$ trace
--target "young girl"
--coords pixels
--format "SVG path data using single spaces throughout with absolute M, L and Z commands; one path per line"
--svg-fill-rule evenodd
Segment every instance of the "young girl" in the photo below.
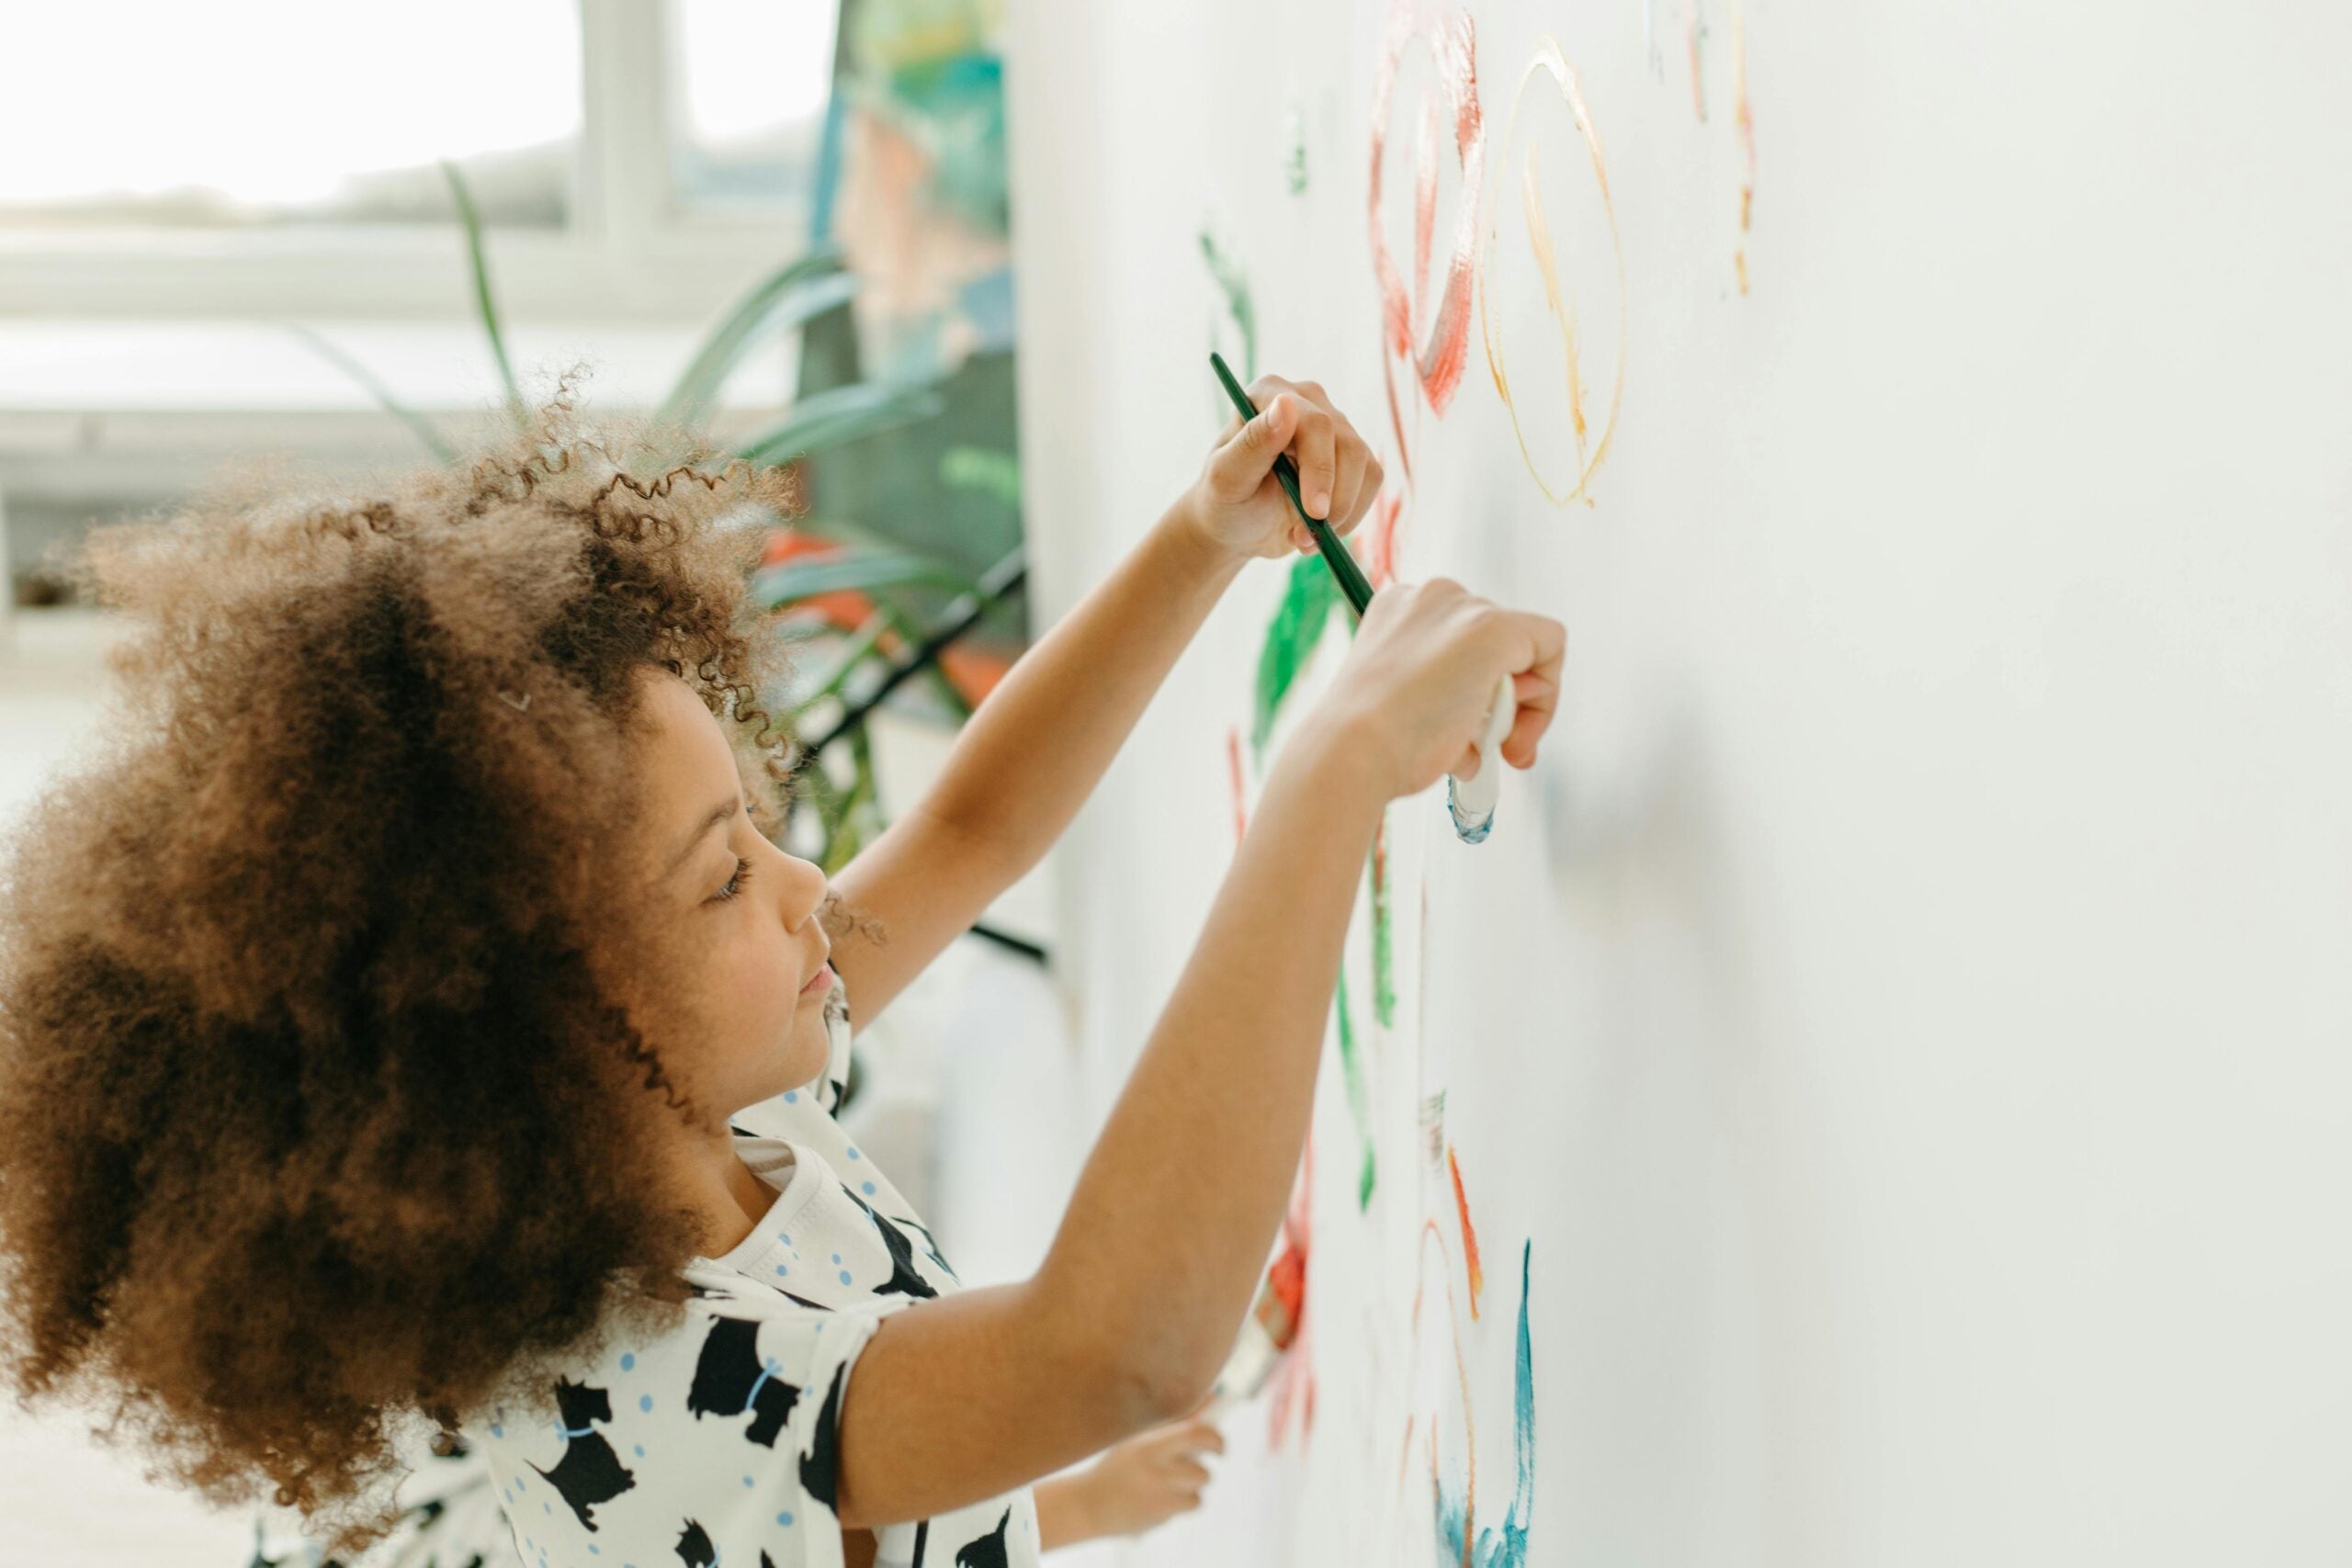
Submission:
M 1309 510 L 1348 533 L 1379 490 L 1380 465 L 1317 385 L 1261 378 L 1258 418 L 1233 426 L 1125 562 L 1030 649 L 967 725 L 935 785 L 835 878 L 775 847 L 789 749 L 759 703 L 784 657 L 744 593 L 756 534 L 725 525 L 743 501 L 789 505 L 785 481 L 643 423 L 584 432 L 562 392 L 512 442 L 372 487 L 215 491 L 185 515 L 96 531 L 83 560 L 91 591 L 130 616 L 107 749 L 51 786 L 18 827 L 0 884 L 0 1216 L 18 1397 L 99 1394 L 171 1477 L 223 1502 L 270 1493 L 348 1553 L 400 1522 L 386 1495 L 423 1433 L 485 1469 L 512 1548 L 530 1568 L 1028 1563 L 1059 1542 L 1149 1522 L 1198 1492 L 1196 1410 L 1238 1334 L 1299 1161 L 1327 1010 L 1357 882 L 1384 804 L 1480 764 L 1471 743 L 1498 671 L 1514 671 L 1521 709 L 1502 758 L 1529 768 L 1556 692 L 1564 628 L 1434 581 L 1379 593 L 1327 691 L 1289 736 L 1193 953 L 1091 1153 L 1044 1264 L 1022 1282 L 963 1290 L 918 1216 L 832 1120 L 852 1037 L 1039 858 L 1073 816 L 1216 597 L 1250 558 L 1312 547 L 1269 470 L 1289 450 Z

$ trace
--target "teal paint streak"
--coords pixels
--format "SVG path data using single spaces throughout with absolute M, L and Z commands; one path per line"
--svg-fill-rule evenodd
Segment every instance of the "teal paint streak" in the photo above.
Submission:
M 1441 1563 L 1482 1568 L 1527 1568 L 1534 1466 L 1534 1410 L 1529 1303 L 1529 1281 L 1532 1238 L 1522 1245 L 1522 1290 L 1517 1323 L 1514 1404 L 1514 1495 L 1500 1526 L 1479 1531 L 1475 1552 L 1465 1549 L 1468 1496 L 1449 1497 L 1442 1476 L 1432 1476 L 1435 1507 L 1436 1539 Z
M 1436 1495 L 1439 1562 L 1442 1564 L 1461 1564 L 1466 1561 L 1463 1541 L 1465 1527 L 1464 1504 L 1446 1496 L 1442 1483 L 1432 1478 Z
M 1528 1538 L 1532 1515 L 1534 1456 L 1534 1402 L 1532 1366 L 1532 1345 L 1528 1304 L 1532 1238 L 1523 1242 L 1521 1301 L 1517 1322 L 1514 1404 L 1515 1483 L 1512 1502 L 1501 1527 L 1498 1540 L 1483 1531 L 1480 1540 L 1490 1568 L 1523 1568 L 1528 1560 Z

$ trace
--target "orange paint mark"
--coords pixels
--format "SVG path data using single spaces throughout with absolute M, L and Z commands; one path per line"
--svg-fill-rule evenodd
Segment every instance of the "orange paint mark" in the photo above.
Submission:
M 1536 168 L 1537 144 L 1531 143 L 1523 170 L 1522 204 L 1531 245 L 1542 275 L 1548 308 L 1560 327 L 1564 345 L 1570 411 L 1579 465 L 1586 458 L 1588 428 L 1574 305 L 1564 299 L 1557 270 L 1555 246 L 1541 197 Z
M 1467 11 L 1454 7 L 1440 20 L 1423 21 L 1415 0 L 1394 0 L 1374 81 L 1367 213 L 1375 280 L 1382 306 L 1382 369 L 1401 463 L 1409 483 L 1411 466 L 1392 362 L 1406 361 L 1430 412 L 1442 417 L 1458 387 L 1466 359 L 1485 141 L 1475 69 L 1475 23 Z M 1414 205 L 1413 287 L 1409 288 L 1389 254 L 1379 218 L 1383 167 L 1396 69 L 1407 46 L 1418 43 L 1430 51 L 1435 80 L 1418 106 Z M 1441 108 L 1451 110 L 1453 149 L 1461 175 L 1458 209 L 1434 301 L 1423 310 L 1431 260 L 1435 259 L 1436 145 L 1445 123 Z
M 1453 1342 L 1464 1410 L 1465 1473 L 1462 1568 L 1471 1568 L 1471 1543 L 1475 1540 L 1476 1485 L 1476 1424 L 1458 1319 L 1452 1313 Z M 1415 1291 L 1408 1328 L 1418 1336 L 1429 1245 L 1434 1239 L 1442 1265 L 1445 1252 L 1444 1237 L 1434 1219 L 1425 1219 L 1417 1253 Z M 1437 1421 L 1433 1413 L 1428 1432 L 1430 1474 L 1433 1486 L 1440 1482 Z M 1447 1281 L 1447 1298 L 1451 1308 L 1452 1291 L 1450 1275 Z
M 1470 1216 L 1464 1189 L 1454 1149 L 1448 1145 L 1447 1159 L 1460 1223 L 1472 1315 L 1475 1321 L 1479 1314 L 1479 1303 L 1483 1290 L 1483 1275 L 1477 1242 Z
M 1270 1401 L 1268 1442 L 1271 1449 L 1282 1446 L 1294 1408 L 1298 1412 L 1301 1443 L 1311 1434 L 1316 1399 L 1311 1343 L 1311 1315 L 1307 1309 L 1306 1271 L 1310 1249 L 1313 1137 L 1309 1132 L 1283 1221 L 1284 1251 L 1268 1272 L 1292 1317 L 1286 1353 L 1275 1369 Z
M 1753 119 L 1748 97 L 1745 64 L 1744 24 L 1745 0 L 1733 0 L 1733 68 L 1735 115 L 1744 153 L 1744 172 L 1740 208 L 1740 225 L 1743 235 L 1750 231 L 1756 162 L 1756 147 Z M 1743 246 L 1736 254 L 1742 295 L 1747 293 L 1747 276 Z
M 1435 223 L 1438 182 L 1437 148 L 1442 130 L 1437 100 L 1433 96 L 1423 98 L 1415 147 L 1414 235 L 1414 269 L 1412 302 L 1416 308 L 1426 296 Z
M 1233 807 L 1237 846 L 1246 834 L 1247 818 L 1240 738 L 1238 726 L 1228 726 L 1229 782 Z
M 1366 529 L 1363 563 L 1367 581 L 1376 592 L 1392 584 L 1396 580 L 1396 527 L 1400 516 L 1403 499 L 1401 492 L 1388 491 L 1376 500 L 1370 526 Z
M 1555 38 L 1544 37 L 1520 79 L 1501 144 L 1505 157 L 1514 143 L 1517 121 L 1527 87 L 1540 71 L 1548 73 L 1566 99 L 1589 150 L 1616 263 L 1619 296 L 1617 367 L 1607 413 L 1598 439 L 1587 448 L 1580 347 L 1575 311 L 1560 285 L 1554 245 L 1535 178 L 1532 146 L 1522 178 L 1522 197 L 1531 244 L 1551 310 L 1560 327 L 1567 365 L 1572 431 L 1576 441 L 1577 471 L 1574 483 L 1556 491 L 1538 468 L 1510 389 L 1504 360 L 1503 337 L 1490 308 L 1497 226 L 1490 220 L 1479 259 L 1478 305 L 1482 337 L 1493 381 L 1510 414 L 1524 463 L 1544 495 L 1556 505 L 1580 499 L 1592 505 L 1589 482 L 1609 452 L 1623 395 L 1629 322 L 1625 263 L 1600 143 L 1577 79 Z

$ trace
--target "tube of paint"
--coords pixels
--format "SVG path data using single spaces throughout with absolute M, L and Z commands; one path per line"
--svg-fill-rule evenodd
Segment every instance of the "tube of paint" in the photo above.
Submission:
M 1488 835 L 1499 793 L 1500 773 L 1504 765 L 1498 748 L 1514 725 L 1517 706 L 1511 674 L 1501 675 L 1478 742 L 1479 765 L 1475 775 L 1465 781 L 1448 774 L 1448 811 L 1458 837 L 1465 843 L 1477 844 Z

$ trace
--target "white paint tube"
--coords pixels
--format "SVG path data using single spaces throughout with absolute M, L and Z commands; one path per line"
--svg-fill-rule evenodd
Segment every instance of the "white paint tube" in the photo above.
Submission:
M 1500 775 L 1504 764 L 1498 750 L 1515 722 L 1517 705 L 1512 675 L 1507 671 L 1500 678 L 1476 748 L 1480 762 L 1475 775 L 1465 781 L 1448 774 L 1448 811 L 1458 837 L 1465 843 L 1477 844 L 1488 835 L 1499 794 Z

